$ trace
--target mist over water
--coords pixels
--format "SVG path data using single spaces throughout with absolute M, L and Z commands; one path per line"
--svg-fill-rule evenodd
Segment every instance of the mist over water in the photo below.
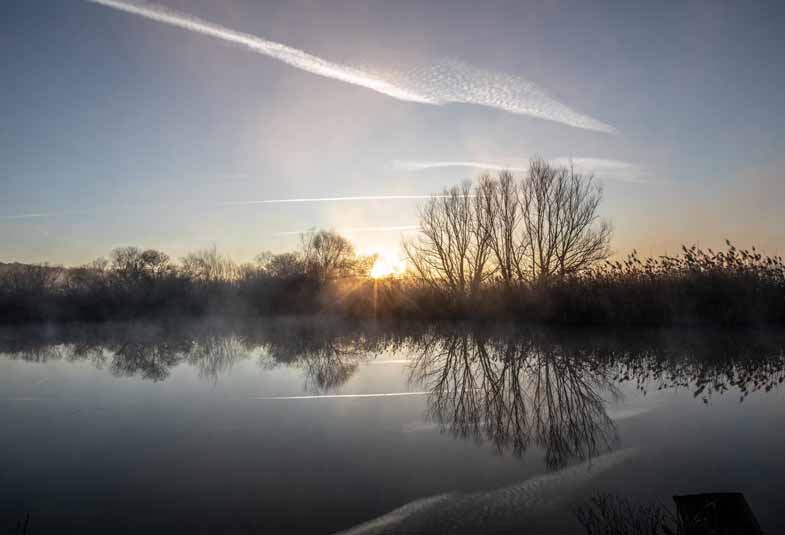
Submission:
M 726 332 L 702 330 L 587 331 L 445 323 L 426 326 L 293 318 L 273 321 L 212 321 L 31 327 L 0 330 L 0 416 L 4 429 L 4 455 L 0 465 L 0 527 L 14 526 L 29 513 L 33 533 L 67 529 L 83 532 L 168 532 L 185 529 L 227 532 L 348 533 L 398 532 L 416 528 L 416 533 L 469 533 L 536 525 L 545 532 L 581 533 L 571 508 L 595 492 L 610 492 L 644 502 L 669 503 L 673 493 L 742 491 L 767 533 L 781 530 L 785 472 L 779 453 L 785 448 L 784 417 L 785 333 L 769 331 Z

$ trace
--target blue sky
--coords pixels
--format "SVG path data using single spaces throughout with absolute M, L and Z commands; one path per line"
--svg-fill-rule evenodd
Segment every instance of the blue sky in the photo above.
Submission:
M 336 2 L 166 1 L 157 5 L 220 27 L 275 42 L 440 102 L 431 104 L 407 100 L 308 70 L 231 42 L 103 5 L 81 1 L 5 0 L 0 8 L 0 54 L 3 73 L 0 89 L 0 259 L 80 264 L 123 244 L 162 248 L 175 257 L 213 244 L 237 260 L 247 260 L 264 249 L 280 251 L 297 245 L 295 231 L 317 226 L 346 231 L 361 250 L 397 247 L 403 227 L 416 224 L 417 198 L 292 203 L 240 204 L 247 201 L 350 196 L 426 195 L 482 172 L 469 166 L 421 166 L 435 162 L 474 162 L 487 165 L 523 166 L 527 157 L 572 158 L 597 174 L 606 186 L 602 213 L 614 223 L 616 251 L 635 248 L 652 255 L 674 250 L 681 242 L 715 246 L 725 238 L 783 251 L 785 187 L 785 8 L 782 3 L 660 2 Z

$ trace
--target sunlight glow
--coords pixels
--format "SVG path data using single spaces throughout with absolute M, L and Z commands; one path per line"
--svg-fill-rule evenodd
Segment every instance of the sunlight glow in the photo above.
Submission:
M 376 260 L 370 271 L 370 276 L 375 279 L 379 279 L 399 275 L 403 273 L 405 269 L 404 262 L 395 254 L 387 252 L 379 252 Z

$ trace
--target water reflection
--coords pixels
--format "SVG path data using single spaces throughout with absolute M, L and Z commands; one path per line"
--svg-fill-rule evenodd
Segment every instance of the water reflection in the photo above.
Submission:
M 215 382 L 238 362 L 253 358 L 261 368 L 290 367 L 302 369 L 306 390 L 316 393 L 335 392 L 357 372 L 361 363 L 386 355 L 411 361 L 407 376 L 413 389 L 427 391 L 427 415 L 441 428 L 460 438 L 491 444 L 498 451 L 521 455 L 534 446 L 544 451 L 549 469 L 558 469 L 574 461 L 587 459 L 613 449 L 617 442 L 617 430 L 605 407 L 620 395 L 620 387 L 630 382 L 645 394 L 654 389 L 690 389 L 696 399 L 709 404 L 713 396 L 732 393 L 742 401 L 752 392 L 769 392 L 785 380 L 785 334 L 767 332 L 727 333 L 699 331 L 584 332 L 513 328 L 479 328 L 470 325 L 386 326 L 373 323 L 348 324 L 334 320 L 302 321 L 293 319 L 259 323 L 202 322 L 177 324 L 123 324 L 0 331 L 0 352 L 7 358 L 36 362 L 55 360 L 87 361 L 118 376 L 164 381 L 176 365 L 192 365 L 205 380 Z
M 634 349 L 614 347 L 603 357 L 614 366 L 613 380 L 618 382 L 633 381 L 644 394 L 651 389 L 690 389 L 695 397 L 707 404 L 713 395 L 721 395 L 727 393 L 737 394 L 741 403 L 751 392 L 768 392 L 785 381 L 785 339 L 781 333 L 715 333 L 707 338 L 683 337 L 660 345 L 640 344 Z
M 429 411 L 434 419 L 456 436 L 492 443 L 500 453 L 508 450 L 519 456 L 533 445 L 545 450 L 548 469 L 558 469 L 574 459 L 587 459 L 612 448 L 616 439 L 615 428 L 605 409 L 606 399 L 618 396 L 618 391 L 603 368 L 591 356 L 530 336 L 485 337 L 468 334 L 455 334 L 451 336 L 434 335 L 423 344 L 411 374 L 414 382 L 425 385 L 430 392 Z
M 197 369 L 201 377 L 214 382 L 241 360 L 254 359 L 267 368 L 283 365 L 301 367 L 305 372 L 307 386 L 312 390 L 325 391 L 339 387 L 354 374 L 359 362 L 369 359 L 377 352 L 399 348 L 403 338 L 367 329 L 352 329 L 340 322 L 305 322 L 292 319 L 260 323 L 191 322 L 168 324 L 109 324 L 101 326 L 65 326 L 54 329 L 30 328 L 3 332 L 0 336 L 0 353 L 9 358 L 41 363 L 53 360 L 87 361 L 120 377 L 137 377 L 153 381 L 165 381 L 173 368 L 186 363 Z

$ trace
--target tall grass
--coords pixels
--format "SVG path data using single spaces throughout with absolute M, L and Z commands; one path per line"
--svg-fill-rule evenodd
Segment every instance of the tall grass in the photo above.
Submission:
M 659 325 L 707 323 L 725 325 L 745 325 L 763 323 L 785 323 L 785 266 L 781 257 L 764 256 L 754 248 L 750 250 L 738 249 L 728 242 L 726 251 L 703 250 L 694 246 L 683 248 L 681 255 L 642 259 L 634 252 L 623 261 L 609 262 L 545 288 L 546 299 L 551 311 L 548 320 L 572 323 L 650 324 Z

